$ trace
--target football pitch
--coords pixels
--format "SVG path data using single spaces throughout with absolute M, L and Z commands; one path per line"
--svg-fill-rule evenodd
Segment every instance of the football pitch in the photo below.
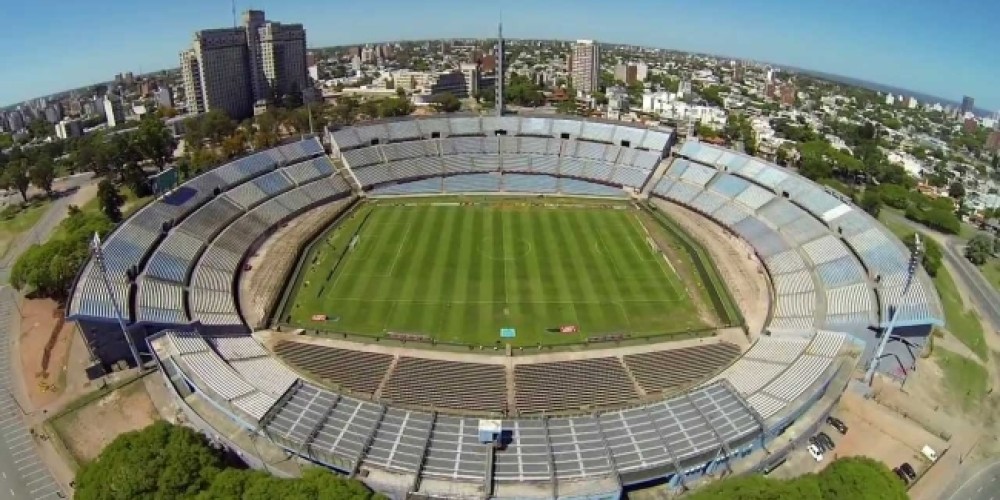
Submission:
M 367 202 L 318 239 L 303 262 L 282 320 L 286 324 L 312 330 L 379 336 L 393 334 L 420 335 L 440 342 L 487 346 L 510 343 L 515 346 L 567 344 L 610 335 L 644 336 L 685 332 L 707 328 L 679 276 L 649 238 L 636 209 L 627 204 L 610 202 L 597 206 L 566 200 L 562 202 L 523 200 L 454 201 L 411 199 Z

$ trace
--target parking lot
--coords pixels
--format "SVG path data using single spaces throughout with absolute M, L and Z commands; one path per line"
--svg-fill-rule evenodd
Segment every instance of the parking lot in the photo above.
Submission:
M 848 429 L 847 435 L 842 435 L 828 423 L 820 428 L 834 441 L 835 449 L 824 453 L 823 462 L 817 462 L 808 454 L 805 443 L 789 454 L 787 461 L 771 474 L 775 477 L 792 477 L 810 472 L 818 472 L 835 459 L 850 456 L 865 456 L 881 461 L 892 469 L 905 462 L 910 463 L 919 475 L 929 464 L 920 451 L 926 444 L 938 452 L 944 449 L 945 443 L 939 438 L 902 416 L 871 401 L 847 392 L 831 414 L 844 422 Z

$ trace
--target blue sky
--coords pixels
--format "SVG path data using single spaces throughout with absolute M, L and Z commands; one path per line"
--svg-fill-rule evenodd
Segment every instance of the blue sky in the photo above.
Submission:
M 618 2 L 583 0 L 507 0 L 499 2 L 457 1 L 343 0 L 237 0 L 237 9 L 264 8 L 270 18 L 285 22 L 302 22 L 307 28 L 310 47 L 384 40 L 492 36 L 502 4 L 506 36 L 517 38 L 595 39 L 604 42 L 620 42 L 757 59 L 855 77 L 957 100 L 965 93 L 976 98 L 977 108 L 1000 109 L 1000 40 L 994 24 L 1000 17 L 1000 2 L 988 0 L 931 1 L 849 0 L 826 2 L 807 0 L 623 0 Z M 194 30 L 231 25 L 231 3 L 227 0 L 99 0 L 93 3 L 59 0 L 0 0 L 5 22 L 0 37 L 0 105 L 112 78 L 115 73 L 148 71 L 178 66 L 178 52 L 189 45 Z

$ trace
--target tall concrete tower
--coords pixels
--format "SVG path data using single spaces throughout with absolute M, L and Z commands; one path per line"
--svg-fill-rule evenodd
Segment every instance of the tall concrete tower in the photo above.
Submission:
M 496 58 L 495 101 L 496 116 L 502 116 L 504 112 L 504 77 L 505 73 L 504 66 L 504 41 L 502 31 L 502 21 L 498 25 L 498 38 L 496 50 Z

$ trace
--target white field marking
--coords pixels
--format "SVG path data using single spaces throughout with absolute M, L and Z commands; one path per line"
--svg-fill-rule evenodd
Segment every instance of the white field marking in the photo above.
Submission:
M 331 300 L 340 301 L 357 301 L 380 302 L 406 303 L 432 305 L 440 305 L 449 304 L 453 305 L 494 304 L 505 304 L 505 301 L 493 300 L 462 300 L 450 301 L 415 299 L 376 299 L 365 297 L 331 297 Z M 531 301 L 516 301 L 515 304 L 530 304 L 535 305 L 550 304 L 604 305 L 608 301 L 580 300 L 553 300 L 539 301 L 533 300 Z M 622 300 L 616 300 L 617 303 L 672 303 L 679 302 L 682 300 L 652 299 L 624 299 Z

